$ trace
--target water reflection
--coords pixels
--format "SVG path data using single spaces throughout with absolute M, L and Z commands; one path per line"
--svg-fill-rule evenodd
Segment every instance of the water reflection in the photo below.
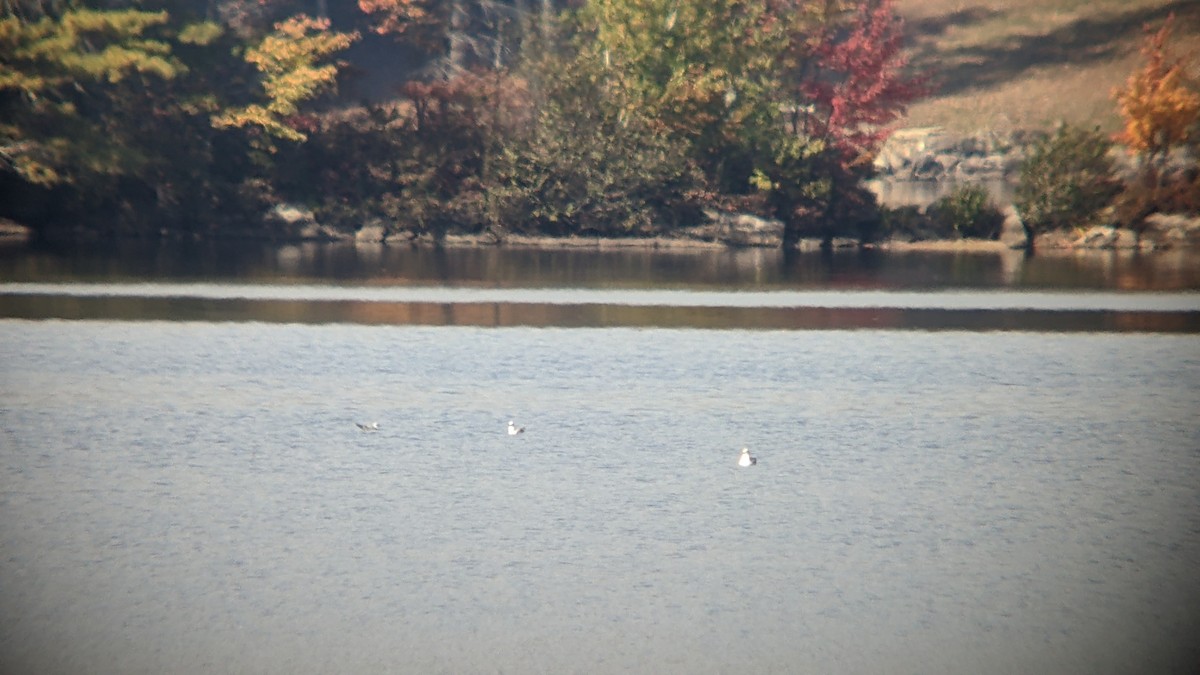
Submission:
M 974 330 L 1120 331 L 1200 332 L 1200 259 L 1196 252 L 1049 254 L 1026 257 L 1020 251 L 938 252 L 855 250 L 814 253 L 756 249 L 599 248 L 550 250 L 508 247 L 454 248 L 336 244 L 248 245 L 208 243 L 162 245 L 127 243 L 105 249 L 0 249 L 0 317 L 36 319 L 90 319 L 423 325 L 602 327 L 615 326 L 776 329 L 883 328 Z
M 734 306 L 487 302 L 380 302 L 349 300 L 299 300 L 180 297 L 25 295 L 0 295 L 0 317 L 27 319 L 98 319 L 223 322 L 257 321 L 267 323 L 466 326 L 493 327 L 645 327 L 722 329 L 882 329 L 1083 332 L 1087 331 L 1200 333 L 1200 311 L 1149 311 L 1094 309 L 991 309 L 885 306 Z
M 544 250 L 506 247 L 430 249 L 401 246 L 334 244 L 265 245 L 219 242 L 161 245 L 137 241 L 107 248 L 51 249 L 0 248 L 0 281 L 125 282 L 144 280 L 172 281 L 305 282 L 393 285 L 441 285 L 474 287 L 645 288 L 719 288 L 727 290 L 797 288 L 852 288 L 897 289 L 960 288 L 1186 290 L 1200 289 L 1200 252 L 1182 250 L 1147 253 L 1096 251 L 1081 253 L 1042 252 L 1028 259 L 1021 251 L 977 252 L 936 252 L 856 250 L 787 253 L 773 249 L 684 249 L 600 248 Z

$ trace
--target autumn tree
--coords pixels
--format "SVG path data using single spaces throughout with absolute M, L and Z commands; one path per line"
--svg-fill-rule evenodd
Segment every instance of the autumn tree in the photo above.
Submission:
M 1146 27 L 1146 37 L 1141 50 L 1145 63 L 1142 68 L 1130 76 L 1125 87 L 1114 91 L 1124 124 L 1117 138 L 1135 152 L 1145 156 L 1151 164 L 1160 164 L 1172 150 L 1194 138 L 1200 118 L 1200 94 L 1187 82 L 1186 60 L 1173 55 L 1167 45 L 1174 23 L 1173 14 L 1157 32 Z
M 29 11 L 19 13 L 9 7 L 0 19 L 0 110 L 4 112 L 0 126 L 0 162 L 30 183 L 46 185 L 73 181 L 84 175 L 119 174 L 133 166 L 139 159 L 126 151 L 107 116 L 121 84 L 134 79 L 173 79 L 187 69 L 171 52 L 170 43 L 149 33 L 167 22 L 167 13 L 132 10 L 104 10 L 70 7 L 58 13 L 47 12 L 33 17 Z
M 493 179 L 489 192 L 490 228 L 501 232 L 513 230 L 555 235 L 580 234 L 610 236 L 651 235 L 673 228 L 687 210 L 688 194 L 700 185 L 700 177 L 685 145 L 663 133 L 661 125 L 606 86 L 605 66 L 575 42 L 555 45 L 527 57 L 519 72 L 528 83 L 530 107 L 525 123 L 510 130 L 493 165 Z
M 776 18 L 788 33 L 784 62 L 785 108 L 793 137 L 775 147 L 774 161 L 759 174 L 756 183 L 770 191 L 779 216 L 787 222 L 786 239 L 793 241 L 804 234 L 818 236 L 827 246 L 837 233 L 869 239 L 878 223 L 873 196 L 862 183 L 870 175 L 872 160 L 909 103 L 928 93 L 927 80 L 907 72 L 908 60 L 903 48 L 904 22 L 897 16 L 892 0 L 863 0 L 852 6 L 838 2 L 799 2 L 795 0 L 776 0 Z
M 904 50 L 904 21 L 896 14 L 893 0 L 862 2 L 854 10 L 852 19 L 844 26 L 825 22 L 812 42 L 812 69 L 802 73 L 796 85 L 799 100 L 807 105 L 800 118 L 804 136 L 824 142 L 838 153 L 846 166 L 860 165 L 871 161 L 891 131 L 890 125 L 902 115 L 909 104 L 928 92 L 927 79 L 907 73 L 908 58 Z
M 299 128 L 300 104 L 336 84 L 337 66 L 330 63 L 319 63 L 322 59 L 346 48 L 358 38 L 356 33 L 329 32 L 329 19 L 316 19 L 301 14 L 275 24 L 275 30 L 245 52 L 244 58 L 262 74 L 262 95 L 265 101 L 228 109 L 213 116 L 213 125 L 219 128 L 248 127 L 259 129 L 266 134 L 265 145 L 273 148 L 272 138 L 293 141 L 303 141 L 307 137 Z
M 1141 51 L 1145 65 L 1130 76 L 1125 87 L 1113 90 L 1124 125 L 1116 140 L 1130 148 L 1141 159 L 1138 177 L 1117 200 L 1118 217 L 1140 236 L 1146 227 L 1145 218 L 1154 212 L 1177 204 L 1200 203 L 1200 186 L 1194 177 L 1168 175 L 1167 164 L 1172 151 L 1200 139 L 1200 92 L 1188 80 L 1186 59 L 1173 55 L 1168 45 L 1175 20 L 1172 14 L 1158 31 L 1145 27 L 1146 36 Z

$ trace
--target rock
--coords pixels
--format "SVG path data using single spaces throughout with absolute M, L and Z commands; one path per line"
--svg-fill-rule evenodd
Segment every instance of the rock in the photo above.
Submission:
M 782 245 L 784 225 L 781 221 L 743 213 L 728 213 L 709 209 L 704 212 L 708 222 L 682 231 L 685 236 L 706 241 L 715 241 L 736 246 L 759 246 L 774 247 Z
M 1143 237 L 1143 242 L 1151 244 L 1156 248 L 1191 247 L 1200 246 L 1200 216 L 1191 216 L 1183 214 L 1153 214 L 1146 218 L 1147 227 Z
M 32 239 L 32 229 L 26 226 L 5 218 L 0 218 L 0 242 L 23 242 Z
M 288 239 L 331 241 L 349 239 L 347 235 L 327 227 L 316 221 L 315 214 L 310 210 L 291 203 L 280 203 L 273 206 L 264 217 L 264 221 L 274 228 L 276 236 Z
M 934 158 L 941 170 L 941 176 L 945 177 L 953 173 L 955 169 L 959 166 L 961 159 L 959 155 L 947 153 L 940 153 Z
M 316 224 L 315 216 L 312 211 L 290 203 L 280 203 L 273 206 L 265 217 L 269 221 L 298 228 L 311 224 Z
M 1084 232 L 1073 244 L 1077 248 L 1113 248 L 1118 240 L 1120 235 L 1116 228 L 1104 226 L 1093 226 Z
M 369 244 L 382 243 L 386 240 L 387 229 L 383 223 L 377 220 L 374 220 L 364 224 L 355 234 L 354 239 L 355 243 Z
M 938 161 L 937 156 L 931 153 L 926 153 L 914 161 L 910 174 L 907 178 L 922 180 L 937 180 L 941 178 L 944 170 L 942 164 Z
M 924 181 L 939 183 L 984 183 L 994 185 L 1014 179 L 1024 159 L 1026 147 L 1038 136 L 1031 133 L 1010 132 L 1006 134 L 956 135 L 935 127 L 898 130 L 886 141 L 876 157 L 874 165 L 878 182 L 885 185 L 893 182 Z

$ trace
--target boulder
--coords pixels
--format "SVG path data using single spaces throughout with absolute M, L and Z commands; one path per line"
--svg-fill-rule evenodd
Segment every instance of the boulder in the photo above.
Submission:
M 272 227 L 277 236 L 286 239 L 328 241 L 347 239 L 347 235 L 320 224 L 311 210 L 294 204 L 283 202 L 274 205 L 264 217 L 264 222 Z
M 684 236 L 707 241 L 714 241 L 736 246 L 756 246 L 775 247 L 783 245 L 784 225 L 780 220 L 766 218 L 744 213 L 729 213 L 709 209 L 704 212 L 707 222 L 683 231 Z
M 1120 236 L 1119 229 L 1106 226 L 1093 226 L 1085 231 L 1073 244 L 1077 248 L 1114 248 L 1119 240 Z
M 387 228 L 381 221 L 373 220 L 364 224 L 355 234 L 354 239 L 355 243 L 370 244 L 383 243 L 387 235 Z
M 1200 216 L 1191 216 L 1183 214 L 1160 214 L 1153 214 L 1146 218 L 1147 227 L 1143 237 L 1143 242 L 1152 244 L 1156 248 L 1189 247 L 1200 246 Z
M 32 229 L 26 226 L 11 220 L 4 218 L 0 218 L 0 242 L 23 242 L 32 239 Z

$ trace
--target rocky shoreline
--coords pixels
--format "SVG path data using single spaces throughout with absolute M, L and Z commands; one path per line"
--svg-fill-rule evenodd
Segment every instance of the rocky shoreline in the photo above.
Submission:
M 936 127 L 898 129 L 888 139 L 873 162 L 880 181 L 920 181 L 937 183 L 1007 181 L 1014 180 L 1029 146 L 1046 135 L 1041 132 L 990 132 L 979 135 L 964 135 L 952 134 Z
M 1028 248 L 1026 234 L 1010 197 L 1028 148 L 1046 132 L 991 132 L 977 136 L 955 135 L 935 127 L 897 130 L 884 145 L 875 161 L 876 178 L 870 183 L 882 205 L 893 209 L 907 207 L 921 219 L 930 203 L 960 184 L 984 185 L 1006 218 L 997 241 L 946 238 L 927 228 L 896 234 L 869 247 L 942 250 L 995 250 Z M 503 246 L 553 248 L 662 248 L 781 247 L 784 233 L 783 222 L 747 214 L 707 210 L 702 223 L 656 237 L 603 238 L 580 236 L 558 237 L 497 233 L 438 235 L 392 228 L 377 219 L 364 224 L 357 232 L 349 233 L 319 223 L 313 212 L 297 204 L 276 204 L 262 219 L 266 230 L 248 229 L 237 238 L 421 246 Z M 1129 229 L 1108 225 L 1038 234 L 1036 249 L 1151 250 L 1200 247 L 1200 217 L 1170 214 L 1150 215 L 1141 236 Z M 0 242 L 29 240 L 32 231 L 20 224 L 0 219 Z M 1115 155 L 1119 173 L 1133 171 L 1132 159 Z M 835 249 L 861 246 L 853 239 L 834 240 Z M 820 247 L 820 240 L 799 241 L 802 251 Z

